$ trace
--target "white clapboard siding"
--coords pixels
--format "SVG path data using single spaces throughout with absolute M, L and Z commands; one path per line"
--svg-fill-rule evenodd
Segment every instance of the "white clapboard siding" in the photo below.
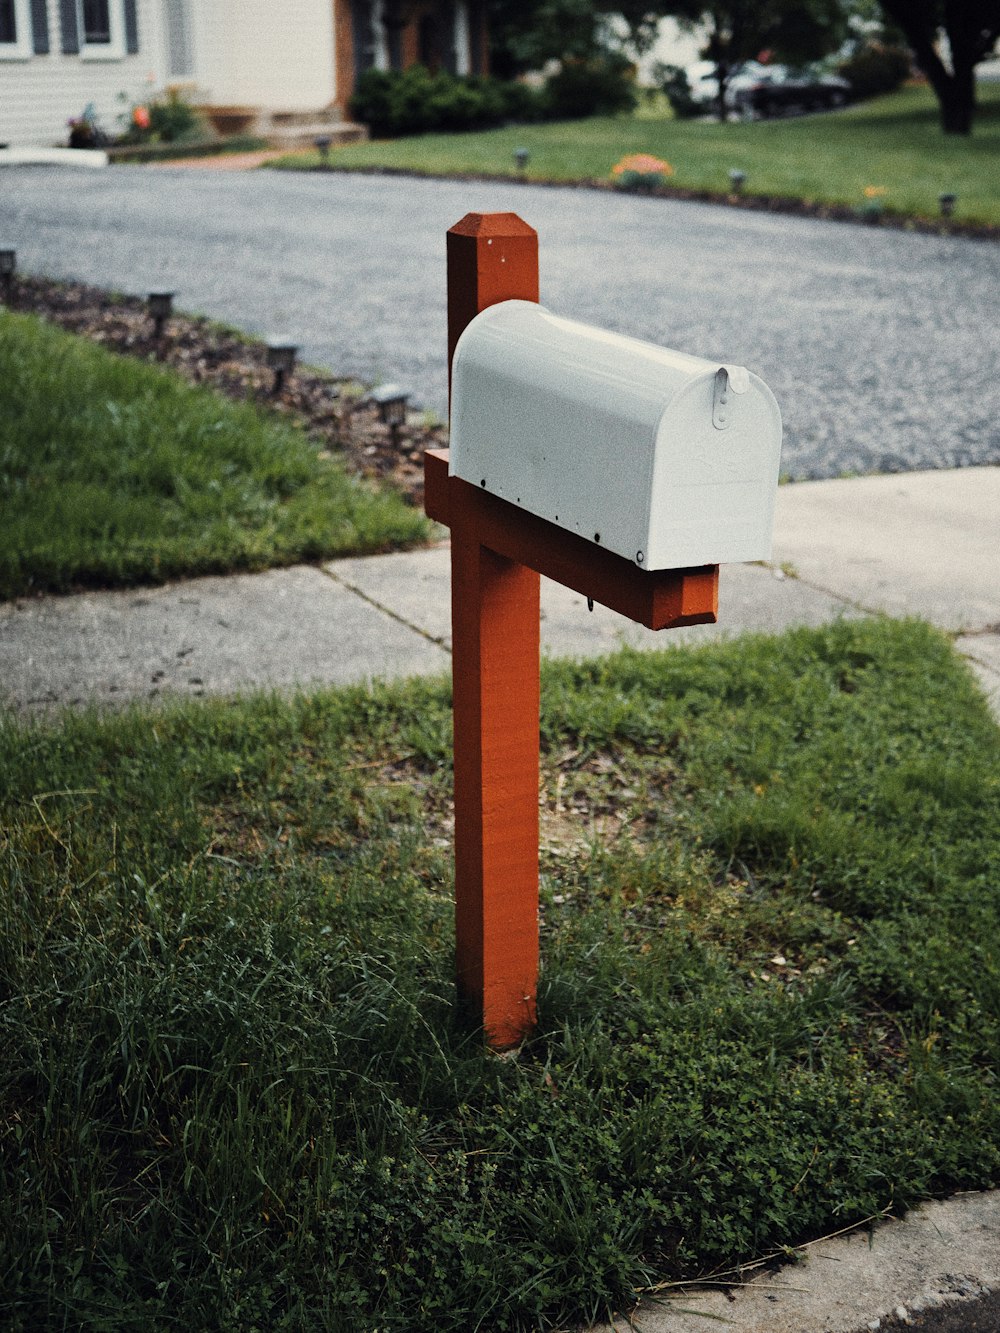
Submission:
M 161 0 L 134 0 L 139 52 L 132 54 L 127 51 L 125 0 L 111 0 L 113 44 L 110 49 L 91 48 L 72 53 L 64 51 L 61 12 L 65 0 L 35 0 L 45 7 L 49 52 L 36 54 L 31 0 L 16 0 L 19 37 L 23 23 L 28 23 L 29 50 L 10 60 L 0 47 L 0 142 L 16 147 L 67 145 L 69 118 L 79 117 L 87 105 L 93 103 L 98 124 L 109 134 L 117 134 L 123 127 L 118 117 L 127 116 L 132 105 L 148 99 L 165 84 L 165 27 Z
M 63 10 L 78 8 L 78 0 L 15 0 L 19 39 L 16 50 L 0 46 L 0 142 L 16 147 L 66 145 L 69 118 L 79 117 L 87 105 L 93 103 L 99 127 L 112 136 L 120 132 L 132 105 L 146 101 L 173 85 L 182 85 L 187 95 L 199 103 L 285 111 L 314 110 L 328 106 L 335 97 L 334 4 L 325 0 L 211 0 L 134 0 L 139 51 L 130 55 L 126 40 L 126 8 L 133 0 L 111 0 L 116 41 L 111 50 L 96 48 L 76 52 L 64 49 Z M 38 5 L 47 15 L 48 53 L 34 51 Z
M 331 104 L 335 95 L 334 4 L 327 0 L 244 0 L 189 0 L 188 13 L 194 77 L 204 101 L 217 106 L 246 106 L 264 110 L 313 111 Z

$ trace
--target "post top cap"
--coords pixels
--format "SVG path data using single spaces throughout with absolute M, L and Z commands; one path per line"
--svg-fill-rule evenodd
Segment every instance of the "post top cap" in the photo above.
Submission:
M 517 236 L 536 237 L 538 232 L 513 212 L 481 213 L 470 212 L 449 230 L 449 235 L 480 237 L 508 237 Z

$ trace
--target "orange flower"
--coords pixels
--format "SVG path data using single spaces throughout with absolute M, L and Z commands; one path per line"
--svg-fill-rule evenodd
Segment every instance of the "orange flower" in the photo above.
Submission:
M 132 114 L 133 125 L 142 130 L 147 130 L 150 126 L 150 114 L 148 110 L 145 106 L 140 105 L 134 108 Z
M 656 174 L 669 176 L 674 174 L 674 168 L 667 162 L 659 159 L 649 154 L 633 154 L 625 157 L 612 168 L 612 175 L 619 176 L 629 172 L 641 175 L 647 175 Z
M 888 191 L 886 187 L 876 186 L 865 186 L 864 191 L 865 197 L 871 199 L 887 195 Z

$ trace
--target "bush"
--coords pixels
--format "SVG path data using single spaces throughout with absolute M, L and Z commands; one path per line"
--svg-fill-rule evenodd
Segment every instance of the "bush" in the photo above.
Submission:
M 609 55 L 596 60 L 568 62 L 538 91 L 518 81 L 503 81 L 488 77 L 457 77 L 444 72 L 433 73 L 420 64 L 403 71 L 367 70 L 360 78 L 350 104 L 351 115 L 368 126 L 374 137 L 396 137 L 438 131 L 460 131 L 484 128 L 508 122 L 534 122 L 546 119 L 568 119 L 633 110 L 638 102 L 630 65 L 623 56 Z
M 598 115 L 611 115 L 634 110 L 638 100 L 630 64 L 624 56 L 609 53 L 599 58 L 565 62 L 557 73 L 549 78 L 545 86 L 546 109 L 549 117 L 555 119 L 570 119 Z
M 524 123 L 536 122 L 545 119 L 546 107 L 544 94 L 524 83 L 517 80 L 494 82 L 504 100 L 504 119 L 509 122 Z
M 510 120 L 538 120 L 541 115 L 540 97 L 524 85 L 504 82 L 488 77 L 461 78 L 444 72 L 432 73 L 424 66 L 416 65 L 404 71 L 366 71 L 359 81 L 350 105 L 352 115 L 367 125 L 375 137 L 411 135 L 437 130 L 456 131 L 483 128 Z
M 164 100 L 154 101 L 149 106 L 150 132 L 153 140 L 168 143 L 195 136 L 201 133 L 203 126 L 201 119 L 195 109 L 174 90 L 170 90 Z
M 170 89 L 163 99 L 152 101 L 146 104 L 128 105 L 127 94 L 119 94 L 119 101 L 124 102 L 129 108 L 117 118 L 123 130 L 114 141 L 119 144 L 148 144 L 180 142 L 208 137 L 202 116 L 174 89 Z
M 858 98 L 866 98 L 893 91 L 899 87 L 911 74 L 911 56 L 905 48 L 872 43 L 859 49 L 838 67 L 839 74 L 851 84 L 853 95 Z
M 349 109 L 353 118 L 367 125 L 374 136 L 387 136 L 395 132 L 399 117 L 398 77 L 388 72 L 371 69 L 361 75 L 349 103 Z

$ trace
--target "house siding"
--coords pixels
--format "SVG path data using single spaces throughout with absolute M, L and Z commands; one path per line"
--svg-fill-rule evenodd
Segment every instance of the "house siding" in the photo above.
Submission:
M 335 88 L 334 17 L 327 0 L 284 0 L 279 7 L 269 0 L 192 0 L 190 12 L 194 58 L 194 77 L 200 102 L 218 106 L 244 106 L 285 111 L 315 110 L 333 103 Z
M 23 59 L 0 59 L 0 142 L 20 147 L 65 145 L 68 137 L 67 122 L 93 103 L 99 127 L 109 134 L 120 132 L 130 105 L 146 101 L 175 83 L 192 101 L 206 105 L 250 107 L 265 111 L 314 111 L 336 104 L 345 114 L 359 71 L 370 66 L 389 67 L 389 43 L 380 19 L 385 0 L 285 0 L 277 7 L 272 0 L 111 0 L 117 17 L 117 50 L 113 56 L 75 50 L 65 19 L 76 13 L 76 0 L 17 0 L 31 39 Z M 485 68 L 483 0 L 418 0 L 405 27 L 394 34 L 394 64 L 406 67 L 421 57 L 419 18 L 435 16 L 438 21 L 440 50 L 434 61 L 444 67 L 479 72 Z
M 96 57 L 90 52 L 81 55 L 63 53 L 60 0 L 46 0 L 49 53 L 32 54 L 25 60 L 0 60 L 0 141 L 15 147 L 64 146 L 68 137 L 67 120 L 79 116 L 88 103 L 94 104 L 98 124 L 109 134 L 120 130 L 119 118 L 131 104 L 144 101 L 160 85 L 164 53 L 158 0 L 136 0 L 136 24 L 139 50 L 135 55 L 126 53 L 125 9 L 120 0 L 115 0 L 122 55 L 118 57 Z M 123 92 L 128 101 L 119 100 Z

